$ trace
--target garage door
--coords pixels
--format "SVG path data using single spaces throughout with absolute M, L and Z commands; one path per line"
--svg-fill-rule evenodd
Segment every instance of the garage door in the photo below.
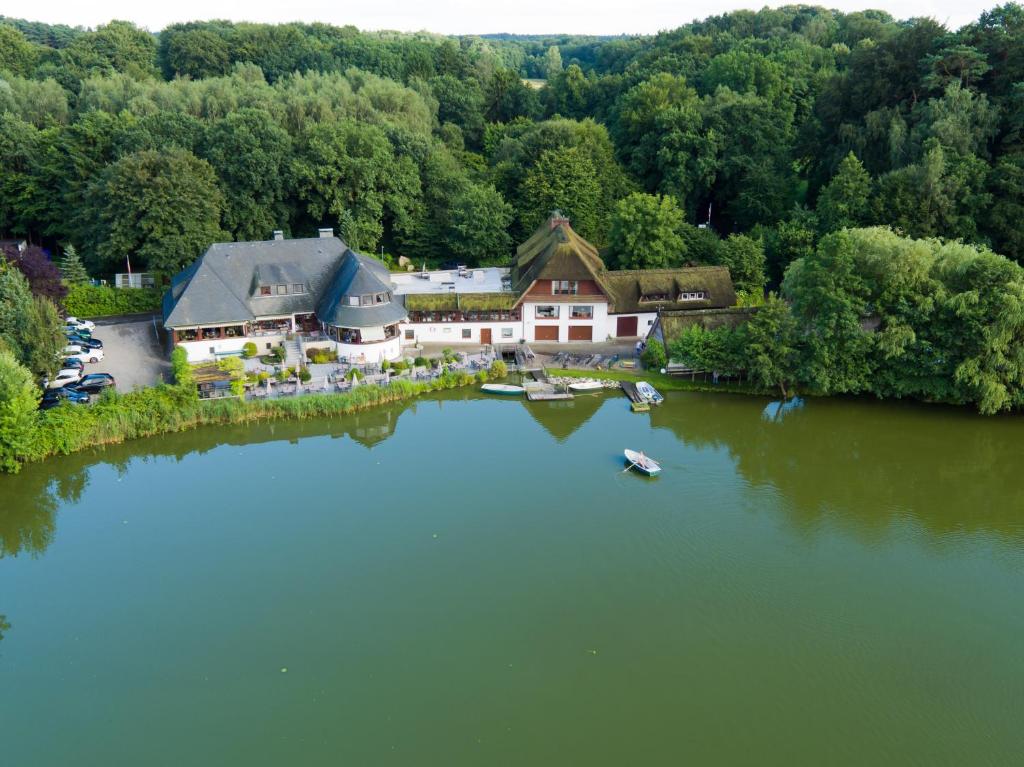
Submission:
M 593 326 L 589 325 L 570 325 L 569 328 L 568 337 L 570 341 L 591 341 L 593 337 Z
M 535 341 L 559 341 L 559 329 L 557 325 L 537 325 L 535 328 Z
M 634 337 L 638 335 L 638 318 L 634 316 L 632 317 L 617 317 L 616 335 L 619 337 Z

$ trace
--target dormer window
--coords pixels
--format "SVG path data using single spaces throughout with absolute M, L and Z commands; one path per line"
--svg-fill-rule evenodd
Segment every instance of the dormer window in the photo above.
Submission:
M 351 306 L 360 306 L 360 296 L 349 296 L 348 299 L 348 304 Z
M 276 285 L 276 295 L 288 295 L 288 285 Z
M 665 302 L 671 300 L 671 296 L 667 293 L 647 293 L 640 296 L 640 303 Z
M 707 299 L 707 293 L 704 291 L 690 291 L 681 293 L 678 300 L 682 302 L 686 301 L 703 300 Z
M 302 294 L 306 292 L 303 284 L 291 284 L 291 294 Z
M 260 286 L 259 291 L 259 296 L 268 296 L 272 295 L 272 290 L 271 286 Z

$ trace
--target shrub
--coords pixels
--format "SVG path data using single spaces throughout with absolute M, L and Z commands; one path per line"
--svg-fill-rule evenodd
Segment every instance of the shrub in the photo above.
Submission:
M 508 374 L 508 369 L 506 363 L 501 360 L 495 360 L 491 365 L 488 372 L 491 380 L 497 380 L 506 377 Z
M 171 357 L 171 365 L 174 382 L 181 387 L 192 386 L 194 382 L 191 365 L 189 364 L 186 350 L 183 347 L 177 346 L 172 350 Z
M 0 471 L 17 472 L 22 461 L 29 457 L 36 448 L 37 410 L 40 394 L 30 371 L 19 363 L 13 354 L 5 350 L 0 350 Z
M 363 379 L 364 375 L 357 369 L 353 368 L 345 375 L 346 380 L 357 381 Z
M 420 367 L 430 367 L 430 360 L 421 356 L 417 356 L 414 361 L 414 365 Z
M 91 317 L 153 312 L 159 311 L 163 291 L 155 288 L 131 289 L 119 289 L 108 286 L 96 286 L 88 284 L 74 284 L 68 286 L 68 292 L 62 303 L 68 315 L 83 317 Z
M 645 367 L 650 370 L 660 370 L 667 364 L 667 357 L 664 346 L 661 342 L 654 340 L 647 345 L 641 356 L 641 359 Z
M 246 342 L 242 349 L 242 354 L 243 358 L 248 359 L 252 358 L 256 356 L 258 352 L 256 344 L 253 342 Z
M 256 374 L 256 379 L 259 384 L 264 384 L 268 381 L 270 377 L 268 373 L 264 371 L 261 371 Z
M 475 378 L 476 382 L 481 383 L 486 383 L 488 380 L 488 375 L 487 371 L 482 371 L 482 370 L 476 373 Z
M 403 360 L 399 360 L 392 363 L 390 363 L 391 369 L 397 372 L 401 372 L 407 370 L 409 367 L 408 363 Z
M 388 370 L 392 367 L 392 363 L 388 360 L 383 360 L 381 363 L 381 368 L 382 372 L 386 372 Z
M 298 375 L 300 382 L 306 383 L 311 380 L 312 376 L 308 368 L 304 367 L 299 370 Z
M 217 361 L 217 366 L 219 370 L 230 373 L 236 376 L 241 375 L 244 369 L 244 364 L 240 357 L 226 357 Z
M 335 361 L 337 357 L 336 353 L 332 349 L 315 347 L 311 347 L 306 349 L 306 357 L 311 363 L 318 364 L 328 364 Z

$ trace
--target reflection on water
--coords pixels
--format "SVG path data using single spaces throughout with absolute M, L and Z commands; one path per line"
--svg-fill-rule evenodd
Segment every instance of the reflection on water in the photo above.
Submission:
M 1024 487 L 1019 468 L 1019 450 L 1024 441 L 1024 422 L 1018 417 L 986 418 L 958 409 L 837 399 L 817 400 L 786 412 L 782 419 L 752 418 L 752 401 L 744 397 L 688 394 L 686 406 L 662 407 L 651 412 L 652 426 L 671 430 L 679 439 L 693 446 L 726 448 L 744 478 L 753 485 L 771 485 L 783 495 L 796 525 L 814 525 L 826 513 L 840 513 L 846 522 L 865 531 L 880 530 L 901 516 L 910 515 L 927 529 L 943 535 L 955 531 L 988 531 L 1024 539 Z
M 801 409 L 804 405 L 804 399 L 799 397 L 794 397 L 787 400 L 772 401 L 767 404 L 762 412 L 763 419 L 769 421 L 780 421 L 788 413 Z
M 4 636 L 4 632 L 9 631 L 11 627 L 9 622 L 6 620 L 6 616 L 0 613 L 0 640 L 2 640 Z

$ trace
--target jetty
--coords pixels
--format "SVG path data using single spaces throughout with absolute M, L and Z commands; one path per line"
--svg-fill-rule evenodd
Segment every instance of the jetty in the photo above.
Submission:
M 630 401 L 632 412 L 646 412 L 650 410 L 650 403 L 638 391 L 634 382 L 628 381 L 622 381 L 621 386 L 622 390 Z

